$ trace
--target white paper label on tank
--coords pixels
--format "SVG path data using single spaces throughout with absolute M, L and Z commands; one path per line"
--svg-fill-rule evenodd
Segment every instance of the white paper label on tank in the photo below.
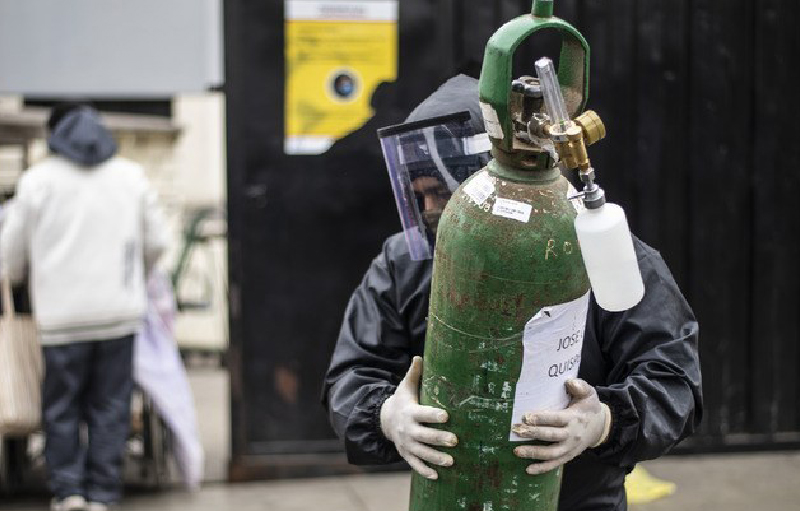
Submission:
M 492 147 L 491 139 L 487 133 L 482 133 L 464 139 L 464 150 L 465 154 L 470 154 L 470 155 L 483 153 L 491 151 Z
M 523 358 L 521 374 L 516 386 L 511 425 L 522 423 L 522 418 L 525 413 L 547 410 L 563 410 L 570 402 L 565 387 L 566 380 L 577 377 L 581 359 L 581 354 L 589 303 L 589 291 L 586 294 L 572 301 L 554 306 L 543 307 L 525 326 L 523 337 Z M 526 441 L 511 431 L 509 441 Z
M 504 136 L 503 130 L 497 114 L 493 107 L 487 103 L 481 102 L 480 106 L 483 114 L 486 131 L 492 138 L 503 140 Z
M 472 200 L 476 205 L 481 206 L 491 195 L 495 190 L 493 179 L 487 172 L 481 172 L 468 183 L 464 187 L 464 191 Z
M 497 198 L 492 210 L 492 214 L 503 217 L 520 221 L 520 222 L 527 223 L 530 218 L 532 210 L 532 206 L 529 204 L 509 199 Z
M 577 213 L 585 210 L 585 207 L 581 198 L 576 198 L 569 201 L 573 206 Z M 568 199 L 575 196 L 579 193 L 574 187 L 571 183 L 568 183 L 567 198 Z

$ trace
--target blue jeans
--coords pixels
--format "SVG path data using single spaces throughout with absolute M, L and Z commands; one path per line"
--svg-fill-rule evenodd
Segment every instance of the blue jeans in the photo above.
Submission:
M 49 488 L 57 499 L 72 495 L 82 495 L 89 501 L 110 504 L 118 501 L 121 494 L 123 462 L 130 421 L 130 403 L 133 384 L 133 334 L 125 337 L 100 341 L 87 341 L 44 347 L 45 376 L 43 388 L 43 425 L 46 439 L 45 452 Z M 86 424 L 89 442 L 82 442 L 81 424 Z

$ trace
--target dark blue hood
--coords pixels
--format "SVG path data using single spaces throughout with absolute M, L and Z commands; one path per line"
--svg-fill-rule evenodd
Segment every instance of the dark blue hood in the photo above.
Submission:
M 65 115 L 52 131 L 48 139 L 48 146 L 51 151 L 64 157 L 82 166 L 95 166 L 107 160 L 117 153 L 117 145 L 111 134 L 101 123 L 98 113 L 90 107 L 81 107 Z

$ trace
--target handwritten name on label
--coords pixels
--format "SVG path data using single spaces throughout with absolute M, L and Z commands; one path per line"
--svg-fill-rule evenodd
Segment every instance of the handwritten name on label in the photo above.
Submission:
M 481 173 L 473 179 L 464 187 L 464 191 L 472 200 L 476 205 L 481 206 L 491 195 L 496 190 L 491 176 L 487 173 Z
M 494 108 L 487 103 L 481 102 L 480 106 L 483 114 L 486 131 L 490 137 L 502 140 L 504 137 L 503 129 L 498 116 Z
M 521 423 L 523 414 L 545 410 L 563 410 L 569 403 L 569 397 L 565 388 L 566 381 L 577 376 L 579 368 L 589 301 L 589 291 L 586 294 L 572 301 L 558 305 L 543 308 L 526 324 L 523 336 L 523 360 L 521 374 L 516 386 L 511 425 Z M 509 441 L 521 441 L 526 440 L 510 431 Z
M 532 210 L 532 205 L 509 199 L 497 198 L 492 210 L 492 214 L 503 217 L 520 221 L 520 222 L 527 223 L 530 218 Z

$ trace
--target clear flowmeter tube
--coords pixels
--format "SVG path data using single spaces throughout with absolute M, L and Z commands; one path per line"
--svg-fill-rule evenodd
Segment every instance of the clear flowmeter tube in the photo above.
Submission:
M 544 57 L 536 61 L 535 66 L 543 93 L 546 111 L 554 125 L 563 127 L 565 123 L 571 121 L 563 97 L 556 73 L 551 59 Z

